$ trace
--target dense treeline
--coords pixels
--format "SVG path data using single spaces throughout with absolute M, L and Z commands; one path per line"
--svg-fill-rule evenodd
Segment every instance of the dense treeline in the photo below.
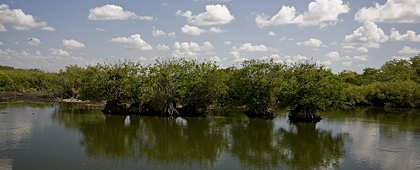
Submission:
M 243 62 L 240 66 L 221 69 L 214 63 L 182 59 L 176 60 L 158 60 L 155 64 L 146 66 L 130 61 L 121 61 L 115 64 L 100 64 L 83 68 L 76 65 L 69 66 L 57 73 L 46 73 L 40 70 L 33 70 L 16 69 L 4 66 L 0 66 L 0 91 L 9 91 L 20 92 L 37 91 L 59 98 L 75 98 L 83 100 L 105 101 L 107 104 L 103 112 L 112 113 L 132 113 L 173 116 L 202 116 L 206 114 L 206 109 L 210 106 L 222 108 L 243 106 L 248 109 L 246 113 L 249 117 L 272 117 L 274 113 L 272 109 L 276 107 L 288 107 L 292 113 L 288 116 L 292 119 L 321 119 L 315 112 L 332 107 L 342 107 L 360 105 L 371 105 L 397 107 L 420 107 L 420 56 L 416 56 L 406 60 L 394 60 L 386 62 L 380 69 L 365 68 L 361 74 L 351 71 L 344 71 L 335 75 L 331 70 L 315 63 L 306 62 L 287 65 L 270 61 L 252 60 Z
M 60 78 L 57 74 L 53 73 L 46 73 L 40 70 L 36 69 L 25 70 L 23 69 L 15 69 L 11 67 L 4 66 L 0 66 L 0 92 L 26 92 L 30 91 L 35 92 L 35 91 L 46 92 L 50 92 L 60 87 L 57 83 L 58 79 Z
M 343 90 L 347 97 L 346 102 L 350 105 L 373 105 L 380 106 L 403 107 L 419 107 L 420 103 L 420 56 L 416 56 L 406 60 L 397 60 L 387 61 L 380 69 L 370 68 L 365 68 L 362 74 L 357 74 L 356 72 L 348 71 L 341 72 L 339 75 L 343 82 L 347 83 L 347 87 Z

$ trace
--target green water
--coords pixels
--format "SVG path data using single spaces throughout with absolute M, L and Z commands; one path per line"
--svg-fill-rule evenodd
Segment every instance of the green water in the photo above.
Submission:
M 418 110 L 396 109 L 387 109 L 372 107 L 359 108 L 355 110 L 336 110 L 320 113 L 325 118 L 318 124 L 289 124 L 286 111 L 279 111 L 277 117 L 272 120 L 250 119 L 239 112 L 216 112 L 204 118 L 180 118 L 132 115 L 129 117 L 104 115 L 99 108 L 79 105 L 57 104 L 42 105 L 30 104 L 0 104 L 0 169 L 143 169 L 420 169 L 420 114 Z

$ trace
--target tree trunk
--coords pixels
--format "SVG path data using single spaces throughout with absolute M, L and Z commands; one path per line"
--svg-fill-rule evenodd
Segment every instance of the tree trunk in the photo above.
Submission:
M 105 107 L 102 111 L 104 112 L 102 113 L 109 114 L 127 114 L 127 109 L 126 105 L 119 105 L 118 101 L 115 101 L 111 102 L 107 102 Z
M 146 103 L 142 104 L 141 104 L 137 102 L 133 104 L 128 108 L 128 112 L 131 114 L 148 115 L 157 115 L 159 112 L 155 110 L 152 106 L 151 102 Z
M 155 106 L 154 108 L 151 102 L 143 104 L 138 103 L 130 104 L 124 104 L 122 105 L 117 102 L 119 101 L 115 101 L 113 102 L 108 102 L 105 107 L 102 111 L 106 114 L 131 114 L 148 115 L 152 115 L 173 116 L 181 116 L 181 115 L 175 107 L 175 104 L 171 102 L 165 102 L 165 105 L 164 105 L 158 109 L 157 110 Z
M 298 108 L 291 110 L 291 112 L 288 116 L 290 121 L 293 122 L 307 122 L 314 123 L 319 122 L 322 118 L 314 111 L 310 111 L 310 109 L 304 108 Z
M 274 116 L 274 111 L 266 106 L 264 105 L 258 105 L 260 106 L 255 106 L 248 109 L 245 113 L 249 118 L 273 118 Z
M 165 102 L 165 105 L 161 113 L 162 115 L 167 116 L 180 116 L 180 114 L 177 110 L 174 103 L 170 102 Z
M 181 108 L 180 107 L 179 111 L 182 117 L 202 117 L 206 116 L 207 113 L 205 109 L 200 108 L 196 106 L 185 106 Z

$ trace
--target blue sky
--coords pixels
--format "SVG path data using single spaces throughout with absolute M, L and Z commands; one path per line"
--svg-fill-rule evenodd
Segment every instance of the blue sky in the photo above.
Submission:
M 342 0 L 269 0 L 265 1 L 237 0 L 205 0 L 101 1 L 95 0 L 85 1 L 77 0 L 73 1 L 51 0 L 36 1 L 30 0 L 8 1 L 0 0 L 0 65 L 12 66 L 18 68 L 37 68 L 47 71 L 58 71 L 68 65 L 84 66 L 127 59 L 146 64 L 154 63 L 156 58 L 185 58 L 210 61 L 215 61 L 223 68 L 251 59 L 272 59 L 277 62 L 290 63 L 309 60 L 325 65 L 337 73 L 346 69 L 361 72 L 366 67 L 378 68 L 388 60 L 409 58 L 420 54 L 420 0 L 379 0 L 375 1 L 357 0 L 348 1 Z

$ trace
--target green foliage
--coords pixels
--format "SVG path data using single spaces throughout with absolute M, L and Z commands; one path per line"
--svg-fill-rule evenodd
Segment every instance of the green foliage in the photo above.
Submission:
M 416 73 L 416 70 L 411 68 L 411 64 L 409 61 L 405 60 L 391 60 L 393 61 L 388 61 L 381 67 L 380 71 L 381 71 L 379 75 L 378 76 L 378 80 L 384 82 L 388 81 L 403 80 L 412 80 L 418 83 L 419 79 L 419 78 Z
M 140 64 L 129 61 L 126 61 L 115 64 L 99 64 L 95 66 L 91 66 L 87 67 L 84 75 L 81 79 L 82 86 L 81 95 L 81 99 L 86 100 L 105 101 L 109 103 L 112 102 L 116 102 L 119 104 L 130 104 L 134 103 L 139 100 L 143 89 L 141 88 L 143 80 L 144 72 L 145 71 Z
M 363 69 L 363 74 L 361 75 L 363 80 L 362 83 L 364 85 L 372 83 L 377 81 L 379 76 L 380 71 L 379 69 L 371 68 L 368 67 Z
M 281 106 L 289 106 L 292 110 L 292 112 L 315 113 L 319 110 L 324 110 L 329 107 L 341 105 L 345 98 L 343 91 L 344 85 L 340 80 L 337 75 L 333 74 L 332 72 L 319 65 L 306 62 L 307 63 L 301 63 L 295 64 L 293 68 L 291 68 L 285 78 L 287 81 L 277 95 Z
M 156 110 L 162 114 L 166 114 L 173 115 L 179 114 L 176 108 L 176 103 L 178 103 L 180 99 L 180 90 L 181 75 L 183 70 L 182 65 L 180 61 L 170 61 L 166 60 L 162 61 L 157 60 L 155 64 L 148 69 L 149 75 L 148 73 L 147 84 L 146 86 L 150 88 L 147 94 L 150 98 L 152 105 Z
M 13 87 L 12 87 L 14 84 L 14 82 L 12 78 L 10 78 L 10 76 L 3 71 L 0 71 L 0 92 L 3 91 L 13 91 Z
M 360 75 L 356 72 L 347 70 L 342 71 L 344 72 L 339 73 L 339 77 L 341 78 L 341 81 L 347 83 L 355 85 L 361 85 L 363 82 L 362 75 Z
M 367 91 L 365 87 L 365 86 L 350 85 L 342 90 L 345 92 L 346 100 L 347 104 L 353 106 L 357 104 L 362 105 L 366 105 L 370 104 L 369 102 L 366 98 Z
M 238 69 L 232 68 L 226 70 L 229 74 L 229 79 L 225 82 L 229 88 L 227 95 L 225 98 L 226 102 L 225 105 L 232 106 L 246 106 L 250 109 L 246 112 L 248 116 L 269 116 L 274 114 L 267 108 L 275 104 L 275 93 L 281 89 L 282 83 L 284 81 L 283 74 L 286 69 L 285 65 L 271 61 L 267 62 L 259 60 L 251 60 L 242 62 L 242 68 Z
M 14 68 L 13 67 L 5 66 L 0 66 L 0 70 L 4 71 L 5 70 L 13 70 Z
M 347 97 L 348 104 L 353 105 L 375 105 L 380 106 L 403 107 L 419 107 L 419 92 L 420 72 L 420 56 L 416 56 L 407 60 L 396 60 L 388 61 L 379 69 L 369 68 L 365 68 L 363 74 L 361 75 L 362 79 L 361 84 L 353 81 L 348 81 L 350 76 L 348 73 L 343 73 L 339 75 L 344 79 L 343 80 L 351 84 L 344 91 Z
M 229 87 L 229 92 L 228 92 L 230 103 L 231 105 L 240 106 L 246 105 L 250 107 L 262 106 L 267 106 L 272 105 L 275 101 L 275 96 L 274 94 L 276 86 L 280 84 L 278 81 L 282 81 L 282 74 L 286 66 L 281 64 L 275 63 L 272 61 L 266 62 L 259 60 L 252 60 L 248 61 L 243 61 L 241 69 L 230 69 L 231 71 L 229 80 L 226 82 Z
M 205 63 L 197 63 L 196 61 L 192 61 L 182 60 L 183 68 L 185 68 L 181 74 L 180 83 L 180 104 L 184 106 L 191 106 L 196 107 L 200 109 L 205 109 L 207 105 L 216 104 L 216 99 L 220 98 L 221 95 L 225 93 L 227 86 L 223 82 L 226 77 L 225 73 L 217 70 L 218 66 L 213 63 L 209 62 Z
M 150 109 L 164 115 L 181 115 L 181 112 L 187 113 L 204 112 L 209 105 L 228 107 L 246 106 L 250 112 L 259 112 L 263 114 L 271 112 L 269 107 L 275 106 L 288 107 L 294 112 L 315 113 L 319 110 L 324 110 L 330 107 L 348 105 L 372 105 L 398 107 L 420 107 L 420 56 L 416 56 L 406 60 L 394 60 L 386 62 L 380 69 L 372 68 L 365 68 L 361 74 L 346 70 L 338 74 L 334 74 L 323 66 L 307 62 L 299 63 L 289 66 L 271 61 L 252 60 L 243 62 L 240 67 L 231 67 L 224 69 L 219 69 L 215 63 L 183 59 L 173 60 L 159 60 L 153 65 L 145 66 L 129 61 L 121 61 L 115 64 L 100 64 L 83 68 L 76 65 L 71 65 L 57 73 L 47 73 L 37 69 L 24 70 L 6 66 L 0 66 L 0 92 L 40 92 L 62 98 L 75 98 L 85 100 L 105 101 L 119 107 L 125 104 L 136 105 L 137 109 Z
M 0 68 L 0 91 L 21 92 L 36 91 L 40 91 L 49 93 L 53 88 L 54 84 L 54 80 L 57 80 L 57 75 L 53 73 L 46 73 L 42 71 L 38 70 L 34 70 L 14 69 L 10 67 L 4 67 L 4 66 Z
M 57 86 L 54 91 L 54 94 L 59 97 L 64 98 L 79 98 L 81 94 L 82 86 L 82 79 L 85 73 L 85 69 L 80 67 L 76 65 L 69 65 L 71 66 L 66 66 L 65 70 L 60 70 L 59 75 L 58 73 L 59 77 L 57 81 Z
M 213 104 L 225 91 L 226 87 L 223 83 L 224 78 L 226 77 L 225 74 L 217 69 L 218 67 L 213 63 L 208 62 L 206 63 L 198 63 L 193 60 L 191 61 L 184 59 L 170 61 L 169 60 L 157 61 L 153 66 L 149 67 L 148 81 L 146 86 L 150 88 L 148 91 L 148 95 L 153 106 L 156 110 L 162 114 L 176 115 L 180 113 L 176 109 L 176 103 L 184 107 L 190 107 L 194 110 L 205 110 L 208 105 Z
M 411 80 L 394 80 L 396 81 L 384 82 L 376 82 L 368 85 L 360 86 L 350 86 L 344 90 L 347 96 L 348 102 L 352 104 L 371 105 L 385 106 L 398 107 L 418 107 L 420 103 L 420 85 L 415 82 Z
M 420 55 L 416 55 L 418 56 L 415 56 L 411 58 L 410 58 L 409 62 L 410 60 L 410 68 L 414 70 L 416 74 L 418 79 L 417 78 L 417 83 L 420 83 Z

